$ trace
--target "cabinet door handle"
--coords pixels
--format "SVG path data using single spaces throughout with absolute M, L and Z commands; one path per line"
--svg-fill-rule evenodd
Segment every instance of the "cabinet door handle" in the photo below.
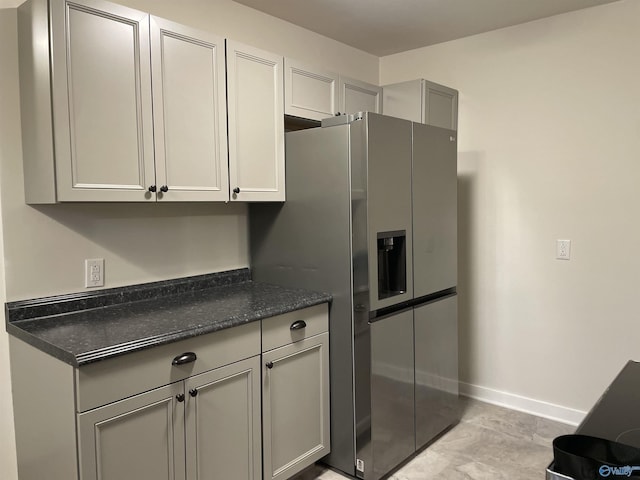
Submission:
M 265 364 L 268 369 L 272 369 L 274 365 L 272 361 L 270 361 Z
M 239 187 L 235 187 L 233 190 L 233 193 L 237 194 L 240 193 L 240 189 Z
M 182 354 L 175 357 L 172 362 L 172 365 L 181 365 L 193 362 L 198 358 L 194 352 L 186 352 Z
M 176 395 L 176 398 L 178 402 L 183 402 L 185 399 L 185 395 L 183 393 L 179 393 L 181 394 Z
M 194 389 L 189 390 L 189 395 L 190 393 L 191 397 L 196 397 L 198 393 L 198 390 L 194 388 Z
M 290 327 L 290 330 L 298 330 L 306 328 L 306 322 L 303 320 L 298 320 L 294 322 L 293 322 Z
M 160 191 L 164 193 L 168 192 L 168 190 L 169 190 L 167 185 L 163 185 L 160 187 Z
M 152 185 L 148 187 L 148 191 L 154 193 L 156 192 L 156 185 Z

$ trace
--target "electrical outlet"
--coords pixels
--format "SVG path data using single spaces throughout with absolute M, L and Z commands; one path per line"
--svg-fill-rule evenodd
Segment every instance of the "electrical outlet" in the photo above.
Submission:
M 104 259 L 100 258 L 96 259 L 85 259 L 85 287 L 87 288 L 104 286 Z
M 556 259 L 565 260 L 570 260 L 571 248 L 571 240 L 564 240 L 558 239 L 556 246 Z

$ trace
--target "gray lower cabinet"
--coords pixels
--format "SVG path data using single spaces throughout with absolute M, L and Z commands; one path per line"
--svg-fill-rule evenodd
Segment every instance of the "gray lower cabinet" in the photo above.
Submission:
M 325 303 L 238 326 L 74 367 L 13 336 L 9 337 L 19 480 L 229 480 L 287 479 L 329 452 L 328 315 Z
M 117 480 L 127 478 L 135 478 L 141 480 L 183 480 L 185 476 L 184 421 L 184 402 L 178 402 L 176 397 L 183 392 L 182 382 L 166 386 L 78 415 L 80 472 L 82 480 Z
M 328 333 L 322 333 L 263 353 L 263 402 L 262 406 L 263 422 L 264 480 L 279 480 L 288 478 L 329 453 L 329 388 Z
M 81 480 L 120 480 L 126 478 L 141 480 L 226 479 L 258 480 L 261 474 L 259 355 L 236 363 L 191 377 L 183 381 L 146 392 L 78 415 Z
M 186 471 L 188 480 L 229 479 L 257 480 L 261 478 L 260 355 L 240 362 L 189 378 L 185 383 L 186 435 Z

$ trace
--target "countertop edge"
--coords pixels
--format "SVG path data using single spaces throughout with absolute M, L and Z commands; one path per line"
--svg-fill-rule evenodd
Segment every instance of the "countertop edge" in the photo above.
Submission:
M 79 367 L 76 356 L 66 350 L 61 348 L 27 332 L 12 322 L 6 322 L 6 329 L 7 333 L 18 339 L 55 358 L 74 367 Z
M 195 328 L 172 332 L 164 335 L 143 338 L 129 342 L 118 344 L 97 350 L 75 354 L 36 336 L 19 327 L 19 322 L 6 322 L 6 331 L 13 336 L 50 355 L 76 368 L 86 365 L 142 350 L 191 338 L 250 323 L 264 319 L 332 301 L 332 295 L 316 292 L 308 292 L 311 296 L 303 297 L 298 301 L 285 305 L 279 304 L 264 309 L 258 312 L 252 312 L 243 315 L 233 316 Z
M 78 367 L 126 354 L 203 335 L 247 324 L 312 306 L 330 302 L 332 298 L 330 295 L 324 295 L 319 297 L 284 307 L 272 308 L 255 315 L 245 315 L 229 318 L 224 321 L 210 324 L 200 327 L 159 336 L 146 338 L 123 344 L 116 345 L 103 349 L 84 353 L 77 355 L 71 355 L 74 361 L 71 365 Z

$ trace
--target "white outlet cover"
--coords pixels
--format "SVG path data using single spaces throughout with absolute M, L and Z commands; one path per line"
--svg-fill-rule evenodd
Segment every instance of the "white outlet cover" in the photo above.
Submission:
M 570 260 L 571 252 L 571 240 L 565 239 L 558 239 L 556 243 L 556 259 L 563 260 Z
M 85 287 L 87 288 L 104 286 L 104 258 L 97 258 L 95 259 L 85 259 Z

